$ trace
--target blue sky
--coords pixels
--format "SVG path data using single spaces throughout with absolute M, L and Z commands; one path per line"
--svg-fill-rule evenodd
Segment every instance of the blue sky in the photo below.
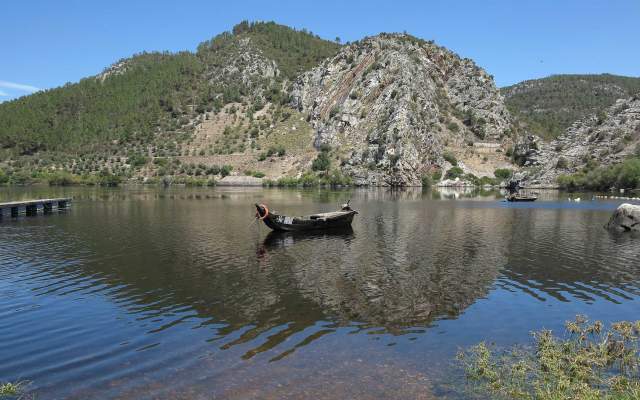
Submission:
M 640 77 L 640 0 L 549 0 L 381 1 L 188 1 L 141 0 L 79 1 L 66 0 L 52 1 L 4 0 L 0 6 L 0 101 L 30 93 L 35 90 L 55 87 L 98 73 L 117 60 L 145 50 L 194 50 L 198 43 L 232 27 L 241 20 L 271 20 L 298 28 L 306 28 L 323 37 L 333 39 L 338 36 L 345 42 L 381 32 L 407 32 L 426 39 L 431 39 L 476 62 L 494 76 L 498 85 L 502 86 L 533 78 L 562 73 L 610 73 Z

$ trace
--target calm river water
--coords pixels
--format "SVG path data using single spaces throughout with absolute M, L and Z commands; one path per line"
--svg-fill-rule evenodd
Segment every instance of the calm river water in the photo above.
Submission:
M 561 334 L 563 322 L 581 313 L 605 321 L 640 318 L 640 237 L 608 234 L 603 225 L 619 202 L 595 201 L 570 202 L 551 192 L 533 204 L 505 204 L 495 195 L 469 197 L 417 191 L 360 190 L 346 191 L 240 189 L 46 188 L 0 189 L 0 200 L 68 195 L 75 197 L 71 211 L 36 217 L 5 218 L 0 224 L 0 381 L 26 380 L 37 398 L 236 399 L 312 398 L 317 399 L 417 399 L 465 397 L 459 390 L 462 375 L 454 360 L 457 350 L 486 339 L 501 345 L 528 342 L 530 331 L 550 327 Z M 348 198 L 358 211 L 351 233 L 306 235 L 274 234 L 252 222 L 256 201 L 283 213 L 296 215 L 333 210 Z

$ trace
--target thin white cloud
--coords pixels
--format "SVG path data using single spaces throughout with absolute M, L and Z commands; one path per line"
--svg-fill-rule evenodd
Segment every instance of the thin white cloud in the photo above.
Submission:
M 9 96 L 9 94 L 1 90 L 0 91 L 0 96 Z
M 34 86 L 23 84 L 5 81 L 0 80 L 0 88 L 11 89 L 13 89 L 31 93 L 31 92 L 35 92 L 41 90 L 41 89 Z

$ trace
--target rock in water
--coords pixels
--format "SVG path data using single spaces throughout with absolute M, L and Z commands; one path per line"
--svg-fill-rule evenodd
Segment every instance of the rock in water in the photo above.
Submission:
M 614 213 L 605 227 L 608 229 L 621 232 L 628 231 L 640 231 L 640 206 L 625 203 L 620 205 Z

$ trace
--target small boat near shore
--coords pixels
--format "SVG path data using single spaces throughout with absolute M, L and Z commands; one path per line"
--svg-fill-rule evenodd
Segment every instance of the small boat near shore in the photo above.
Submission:
M 262 221 L 271 229 L 275 231 L 305 231 L 318 230 L 341 229 L 351 226 L 352 221 L 354 217 L 358 212 L 354 210 L 347 203 L 342 206 L 341 210 L 332 212 L 314 214 L 300 217 L 293 217 L 278 214 L 274 212 L 270 212 L 267 206 L 263 204 L 255 204 L 257 211 L 256 218 Z
M 516 180 L 511 180 L 508 185 L 506 189 L 510 192 L 505 196 L 505 200 L 509 202 L 532 202 L 537 200 L 539 198 L 534 194 L 526 194 L 520 193 L 520 181 Z
M 515 194 L 510 194 L 506 196 L 505 195 L 505 199 L 510 202 L 532 202 L 537 200 L 537 196 L 533 195 Z

